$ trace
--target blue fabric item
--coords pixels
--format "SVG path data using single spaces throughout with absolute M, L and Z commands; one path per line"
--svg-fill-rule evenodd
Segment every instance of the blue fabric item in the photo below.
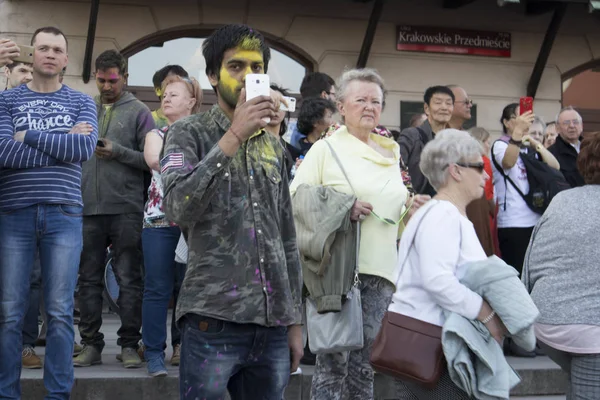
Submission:
M 5 212 L 28 207 L 37 204 L 56 204 L 83 205 L 81 190 L 81 163 L 92 157 L 97 141 L 97 113 L 94 101 L 87 95 L 63 85 L 61 89 L 52 93 L 39 93 L 31 91 L 25 84 L 16 88 L 0 93 L 0 170 L 0 211 Z M 68 134 L 72 127 L 80 123 L 88 123 L 94 128 L 90 135 Z M 21 131 L 26 131 L 24 142 L 14 141 L 14 134 Z
M 27 312 L 25 316 L 23 328 L 23 347 L 27 346 L 33 348 L 35 347 L 35 343 L 39 335 L 38 317 L 40 313 L 41 280 L 41 268 L 39 258 L 36 254 L 35 262 L 32 270 L 28 306 Z
M 292 132 L 290 140 L 290 144 L 299 150 L 300 146 L 300 142 L 303 138 L 307 137 L 306 136 L 298 131 L 297 127 L 297 123 L 293 123 L 293 126 L 291 126 L 292 130 Z M 292 123 L 289 124 L 292 125 Z
M 59 400 L 69 400 L 74 382 L 73 358 L 74 329 L 73 320 L 74 292 L 77 280 L 82 243 L 82 207 L 63 205 L 37 205 L 7 213 L 0 213 L 0 297 L 0 399 L 20 399 L 21 345 L 22 325 L 27 309 L 31 273 L 34 266 L 35 255 L 39 251 L 44 302 L 48 320 L 44 366 L 44 384 L 48 394 L 46 399 Z
M 175 249 L 181 235 L 180 227 L 144 228 L 142 232 L 142 242 L 144 257 L 144 291 L 142 307 L 142 337 L 146 348 L 145 353 L 149 359 L 164 357 L 164 350 L 166 346 L 167 334 L 167 321 L 169 301 L 172 297 L 178 266 L 175 260 Z
M 475 399 L 489 400 L 508 399 L 510 390 L 520 382 L 520 378 L 505 359 L 502 348 L 491 335 L 485 325 L 476 320 L 470 320 L 455 313 L 448 313 L 443 327 L 442 342 L 450 376 L 455 384 Z M 529 351 L 533 351 L 536 342 L 533 325 L 539 314 L 538 310 L 518 277 L 518 272 L 497 257 L 493 256 L 483 261 L 471 263 L 461 283 L 482 296 L 496 312 L 505 325 L 513 341 L 518 345 Z
M 147 370 L 149 375 L 154 377 L 163 376 L 167 376 L 168 372 L 165 365 L 164 357 L 156 357 L 152 358 L 147 358 Z
M 284 398 L 284 392 L 290 378 L 290 353 L 286 326 L 266 327 L 255 324 L 240 324 L 188 313 L 179 320 L 182 333 L 182 349 L 180 365 L 180 398 L 197 399 L 220 399 L 225 397 L 228 390 L 232 399 L 280 400 Z

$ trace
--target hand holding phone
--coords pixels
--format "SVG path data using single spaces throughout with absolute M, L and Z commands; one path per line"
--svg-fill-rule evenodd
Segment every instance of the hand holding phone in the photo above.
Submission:
M 259 96 L 270 96 L 270 79 L 268 75 L 264 74 L 248 74 L 245 81 L 246 93 L 246 101 L 247 101 Z M 268 116 L 262 119 L 268 124 L 271 120 Z
M 529 111 L 533 112 L 533 103 L 534 99 L 531 97 L 521 97 L 520 100 L 519 105 L 520 111 L 520 115 L 522 115 Z
M 33 64 L 33 59 L 34 47 L 25 45 L 18 45 L 19 49 L 20 55 L 13 60 L 16 62 L 20 62 L 29 64 Z
M 97 147 L 105 147 L 105 145 L 103 141 L 101 140 L 97 140 Z

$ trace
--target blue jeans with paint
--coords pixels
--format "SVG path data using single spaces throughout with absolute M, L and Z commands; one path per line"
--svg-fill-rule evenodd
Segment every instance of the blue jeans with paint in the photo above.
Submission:
M 290 355 L 287 336 L 287 327 L 277 327 L 269 328 L 251 324 L 238 324 L 187 313 L 180 321 L 182 337 L 182 350 L 180 368 L 180 399 L 200 399 L 213 400 L 224 399 L 227 389 L 232 400 L 246 399 L 279 400 L 283 399 L 285 389 L 288 383 L 290 374 Z
M 181 285 L 180 275 L 185 274 L 185 265 L 175 262 L 175 250 L 181 234 L 180 227 L 163 227 L 161 228 L 144 228 L 142 232 L 142 242 L 144 257 L 145 274 L 144 283 L 144 292 L 142 310 L 142 333 L 143 341 L 146 347 L 145 356 L 147 360 L 159 357 L 164 357 L 164 350 L 166 346 L 168 305 L 174 290 L 174 285 Z M 172 328 L 172 334 L 178 331 L 175 325 L 175 331 Z
M 44 370 L 44 383 L 48 393 L 45 400 L 69 399 L 74 380 L 74 375 L 72 359 L 74 338 L 73 315 L 73 297 L 77 279 L 80 255 L 82 250 L 82 207 L 69 205 L 47 205 L 42 204 L 0 214 L 0 399 L 21 399 L 20 383 L 22 340 L 22 332 L 30 288 L 30 279 L 36 252 L 39 252 L 41 269 L 43 296 L 48 320 L 47 341 Z

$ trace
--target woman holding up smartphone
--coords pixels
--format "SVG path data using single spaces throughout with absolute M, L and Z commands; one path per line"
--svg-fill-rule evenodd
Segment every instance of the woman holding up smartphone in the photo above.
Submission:
M 534 227 L 542 215 L 531 210 L 510 180 L 526 195 L 529 191 L 529 185 L 526 168 L 520 156 L 521 153 L 536 153 L 536 157 L 553 168 L 558 169 L 559 165 L 556 159 L 541 143 L 527 135 L 530 127 L 535 118 L 532 110 L 521 114 L 519 104 L 513 102 L 504 108 L 500 121 L 503 127 L 504 135 L 492 145 L 491 156 L 495 191 L 499 205 L 497 220 L 499 245 L 503 260 L 521 273 L 527 247 Z M 530 353 L 511 345 L 510 349 L 513 355 L 534 357 L 536 353 Z
M 177 76 L 168 76 L 162 83 L 163 94 L 161 108 L 169 123 L 167 128 L 151 130 L 146 136 L 144 155 L 146 162 L 152 171 L 152 179 L 148 192 L 148 199 L 144 212 L 144 228 L 142 232 L 142 241 L 144 257 L 145 275 L 142 314 L 142 333 L 145 350 L 144 354 L 147 364 L 148 374 L 155 377 L 167 375 L 164 358 L 167 335 L 166 331 L 168 307 L 176 281 L 180 286 L 185 272 L 185 264 L 175 263 L 175 251 L 181 235 L 181 230 L 177 225 L 167 220 L 163 208 L 163 191 L 161 175 L 160 154 L 163 144 L 164 136 L 169 126 L 180 119 L 199 112 L 202 102 L 202 94 L 199 84 L 196 80 Z M 179 365 L 180 347 L 179 334 L 173 318 L 172 336 L 173 354 L 171 365 Z M 175 288 L 177 294 L 179 288 Z

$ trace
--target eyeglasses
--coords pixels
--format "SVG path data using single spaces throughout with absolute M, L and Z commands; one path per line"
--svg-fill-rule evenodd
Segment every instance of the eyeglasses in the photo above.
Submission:
M 413 204 L 414 200 L 414 196 L 413 195 L 409 204 L 401 215 L 398 221 L 396 223 L 393 219 L 386 218 L 379 216 L 373 209 L 370 214 L 380 221 L 389 225 L 399 225 L 400 223 L 408 213 L 410 210 Z
M 469 106 L 473 106 L 474 103 L 473 100 L 469 99 L 465 99 L 467 100 L 459 101 L 455 101 L 455 103 L 462 103 Z
M 484 163 L 482 162 L 479 162 L 475 163 L 454 163 L 457 165 L 466 168 L 476 169 L 479 173 L 483 173 L 484 169 Z M 444 166 L 442 170 L 444 170 L 449 167 L 450 164 L 448 164 Z
M 575 126 L 579 126 L 581 122 L 580 120 L 576 119 L 572 120 L 570 120 L 562 121 L 560 124 L 565 127 L 567 127 L 571 125 L 571 124 Z

